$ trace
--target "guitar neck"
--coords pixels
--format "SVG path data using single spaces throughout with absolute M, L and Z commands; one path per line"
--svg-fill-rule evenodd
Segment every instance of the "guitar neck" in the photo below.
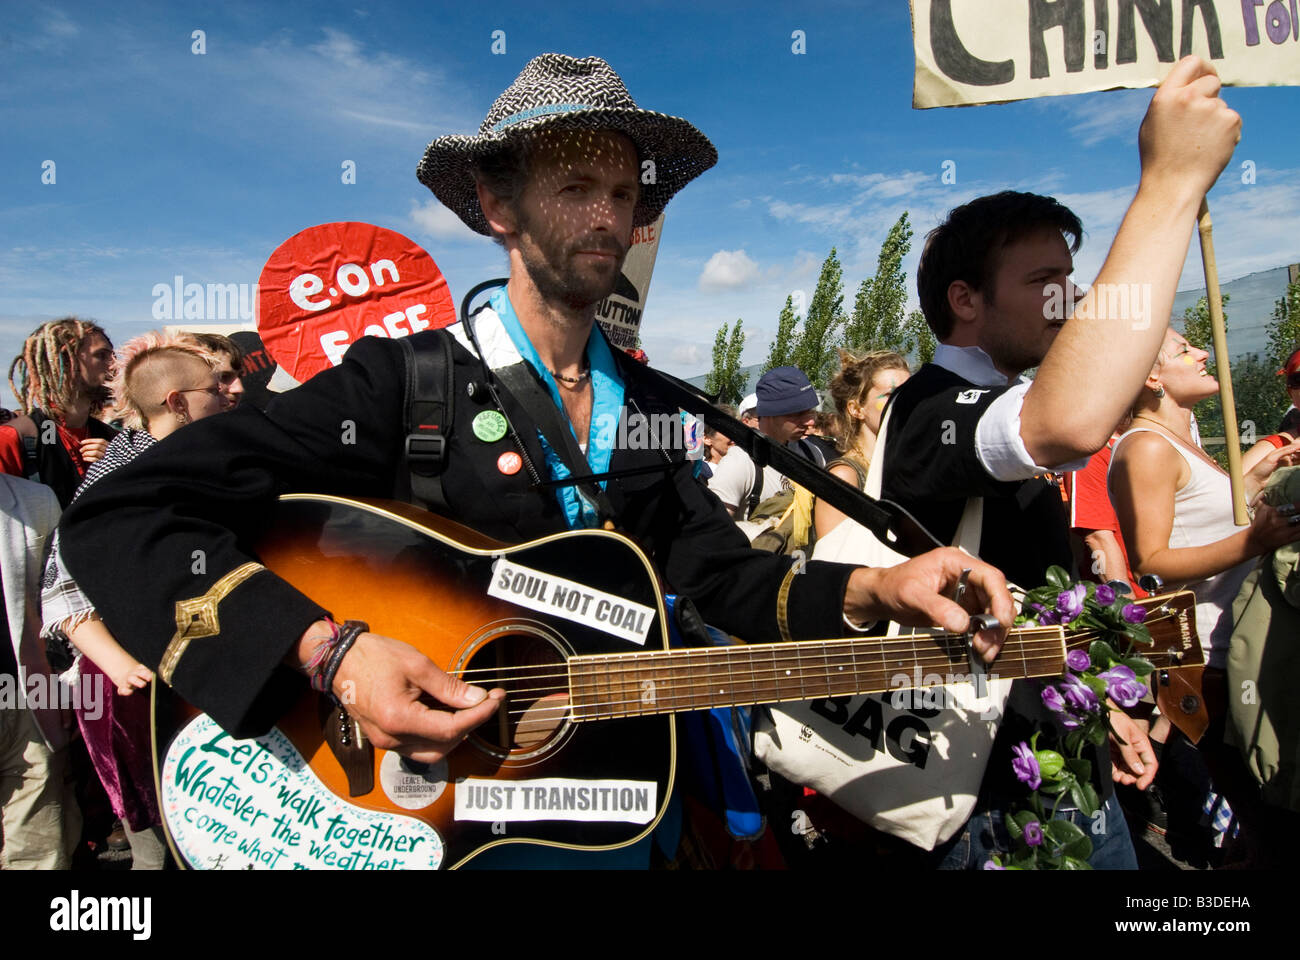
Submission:
M 900 690 L 953 682 L 974 681 L 964 637 L 952 634 L 920 634 L 891 637 L 871 637 L 572 657 L 568 660 L 571 716 L 578 721 L 701 710 L 716 707 L 803 700 Z M 988 676 L 1003 679 L 1055 676 L 1063 671 L 1066 647 L 1063 629 L 1055 626 L 1012 630 Z

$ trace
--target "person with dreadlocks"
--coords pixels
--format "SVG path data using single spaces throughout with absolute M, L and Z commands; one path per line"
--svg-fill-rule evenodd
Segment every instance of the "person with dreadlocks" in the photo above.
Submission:
M 103 456 L 115 431 L 96 417 L 111 396 L 105 384 L 111 373 L 113 357 L 111 342 L 102 328 L 93 322 L 68 317 L 43 324 L 25 340 L 22 352 L 9 367 L 9 382 L 24 414 L 0 426 L 0 472 L 36 480 L 52 487 L 62 507 L 67 507 L 90 464 Z
M 130 695 L 147 685 L 153 674 L 122 648 L 62 563 L 59 538 L 56 532 L 45 571 L 41 604 L 43 637 L 68 642 L 80 653 L 71 672 L 78 684 L 92 684 L 94 709 L 74 709 L 89 756 L 116 816 L 121 820 L 132 852 L 133 870 L 163 869 L 165 845 L 153 779 L 149 746 L 150 708 L 147 698 Z M 150 332 L 132 339 L 118 353 L 112 394 L 123 413 L 124 429 L 110 442 L 106 454 L 90 468 L 74 498 L 157 443 L 188 424 L 233 408 L 219 377 L 224 360 L 193 335 Z M 73 701 L 87 703 L 85 695 Z

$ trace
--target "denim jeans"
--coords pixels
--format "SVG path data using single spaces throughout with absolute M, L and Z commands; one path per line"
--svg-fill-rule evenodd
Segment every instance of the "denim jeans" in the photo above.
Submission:
M 1088 862 L 1094 869 L 1117 870 L 1136 870 L 1138 866 L 1131 836 L 1121 808 L 1113 793 L 1099 812 L 1104 815 L 1103 819 L 1084 817 L 1078 809 L 1062 807 L 1056 814 L 1056 819 L 1069 819 L 1088 835 L 1094 847 Z M 1003 814 L 1000 810 L 985 810 L 974 813 L 963 830 L 941 848 L 942 858 L 938 868 L 946 870 L 979 870 L 995 854 L 1004 854 L 1010 850 L 1010 838 L 1005 828 Z

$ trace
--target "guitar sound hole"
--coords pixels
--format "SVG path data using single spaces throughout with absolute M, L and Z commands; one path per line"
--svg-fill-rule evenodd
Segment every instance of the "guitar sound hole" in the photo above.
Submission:
M 485 688 L 502 687 L 507 695 L 494 717 L 471 734 L 469 741 L 495 756 L 517 759 L 540 751 L 561 732 L 568 715 L 568 678 L 563 655 L 547 638 L 527 633 L 512 633 L 497 636 L 473 652 L 466 666 L 466 678 Z

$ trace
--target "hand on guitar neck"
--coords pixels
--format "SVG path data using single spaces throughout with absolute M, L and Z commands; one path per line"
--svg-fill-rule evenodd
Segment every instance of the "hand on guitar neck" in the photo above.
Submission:
M 893 567 L 859 568 L 851 575 L 845 597 L 845 615 L 853 623 L 891 620 L 907 626 L 938 627 L 957 634 L 966 632 L 972 614 L 987 613 L 996 618 L 1000 626 L 976 633 L 973 646 L 987 662 L 992 662 L 1007 637 L 1008 628 L 1015 620 L 1015 611 L 1005 578 L 999 570 L 954 547 L 933 550 Z M 949 599 L 960 581 L 964 570 L 969 570 L 962 604 Z
M 391 750 L 423 763 L 436 762 L 461 743 L 469 732 L 491 717 L 506 694 L 501 688 L 486 691 L 447 674 L 426 656 L 404 642 L 373 633 L 362 633 L 342 660 L 335 678 L 334 691 L 366 735 L 378 749 Z M 329 635 L 328 625 L 319 620 L 303 634 L 297 647 L 295 668 L 306 664 L 323 634 Z M 453 710 L 434 709 L 423 701 L 430 697 Z

